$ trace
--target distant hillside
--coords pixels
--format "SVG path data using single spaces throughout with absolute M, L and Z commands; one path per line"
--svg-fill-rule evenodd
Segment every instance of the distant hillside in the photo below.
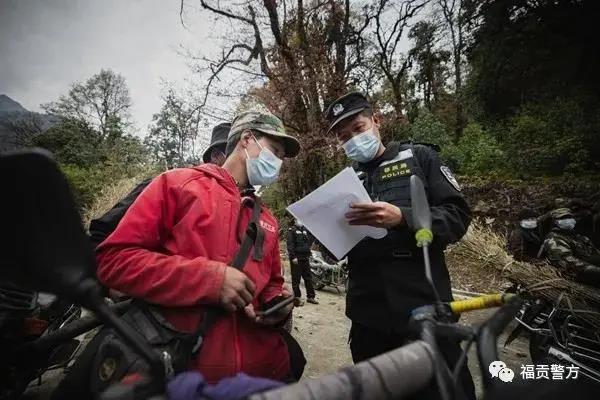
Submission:
M 0 151 L 12 150 L 19 147 L 19 140 L 17 140 L 17 133 L 15 127 L 27 125 L 33 125 L 39 128 L 42 132 L 48 129 L 58 122 L 57 117 L 49 115 L 29 111 L 18 102 L 3 94 L 0 94 Z
M 15 101 L 6 95 L 2 94 L 0 97 L 0 114 L 5 113 L 12 113 L 17 112 L 15 113 L 23 112 L 25 113 L 29 111 L 20 105 L 22 104 Z

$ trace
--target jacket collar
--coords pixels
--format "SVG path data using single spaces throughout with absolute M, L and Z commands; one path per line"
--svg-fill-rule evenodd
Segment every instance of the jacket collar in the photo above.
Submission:
M 231 174 L 226 170 L 214 164 L 209 163 L 205 163 L 191 168 L 202 172 L 216 179 L 222 186 L 231 191 L 239 194 L 241 192 L 242 196 L 254 195 L 254 188 L 250 185 L 246 188 L 240 191 L 235 180 Z

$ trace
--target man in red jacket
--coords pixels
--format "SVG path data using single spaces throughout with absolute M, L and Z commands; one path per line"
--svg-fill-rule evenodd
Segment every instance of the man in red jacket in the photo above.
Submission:
M 219 306 L 228 311 L 227 315 L 218 319 L 206 333 L 200 353 L 193 359 L 190 368 L 201 372 L 210 384 L 239 372 L 274 379 L 286 379 L 290 374 L 289 352 L 277 326 L 286 320 L 292 308 L 291 304 L 272 316 L 264 318 L 257 317 L 255 310 L 282 294 L 283 281 L 280 258 L 277 221 L 264 205 L 258 222 L 264 234 L 261 258 L 249 257 L 242 272 L 230 266 L 253 210 L 242 205 L 242 191 L 256 185 L 267 185 L 276 181 L 283 158 L 297 156 L 300 147 L 298 141 L 285 133 L 281 120 L 268 113 L 249 112 L 240 115 L 234 120 L 227 141 L 227 159 L 222 167 L 210 164 L 169 171 L 155 178 L 136 200 L 113 232 L 97 249 L 98 277 L 105 286 L 160 307 L 163 316 L 178 330 L 193 332 L 200 323 L 206 306 Z

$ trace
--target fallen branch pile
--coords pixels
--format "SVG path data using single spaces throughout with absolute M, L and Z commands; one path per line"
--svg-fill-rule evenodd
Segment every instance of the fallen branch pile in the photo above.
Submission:
M 498 271 L 509 281 L 519 285 L 523 293 L 535 297 L 544 299 L 565 308 L 570 308 L 581 317 L 600 329 L 600 290 L 565 278 L 556 268 L 544 262 L 533 264 L 515 260 L 506 250 L 506 238 L 493 232 L 479 223 L 474 222 L 465 236 L 459 243 L 450 247 L 447 251 L 447 261 L 450 266 L 455 265 L 474 270 L 479 269 L 482 274 L 488 274 L 492 275 Z

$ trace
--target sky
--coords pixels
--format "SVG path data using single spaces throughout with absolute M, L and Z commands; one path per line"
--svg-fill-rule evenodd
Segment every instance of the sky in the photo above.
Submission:
M 31 111 L 41 111 L 40 104 L 56 100 L 60 95 L 66 93 L 73 82 L 85 80 L 101 70 L 109 68 L 125 77 L 133 103 L 132 114 L 136 128 L 144 131 L 151 120 L 152 114 L 158 112 L 161 106 L 161 79 L 181 83 L 191 75 L 186 58 L 178 54 L 182 46 L 209 53 L 216 51 L 215 26 L 199 12 L 199 2 L 189 1 L 184 20 L 187 26 L 182 26 L 179 15 L 179 0 L 0 0 L 0 94 L 5 94 Z
M 184 27 L 179 16 L 180 0 L 0 0 L 0 94 L 6 94 L 30 111 L 41 111 L 40 104 L 57 100 L 60 95 L 67 93 L 72 83 L 84 81 L 102 69 L 110 69 L 124 76 L 129 88 L 133 106 L 131 112 L 134 124 L 134 132 L 144 135 L 154 113 L 159 112 L 161 105 L 161 83 L 165 80 L 174 83 L 182 89 L 192 88 L 197 97 L 201 97 L 203 84 L 207 81 L 196 74 L 192 79 L 187 57 L 181 56 L 182 48 L 190 49 L 195 53 L 214 59 L 219 58 L 224 37 L 232 41 L 238 27 L 230 23 L 215 19 L 214 15 L 201 9 L 200 0 L 185 0 Z M 225 92 L 233 96 L 209 100 L 212 114 L 208 113 L 207 129 L 220 119 L 231 117 L 231 112 L 238 104 L 238 95 L 254 83 L 235 78 L 233 72 L 227 70 L 219 83 Z M 400 47 L 407 48 L 408 40 L 404 37 Z M 210 132 L 201 132 L 203 136 L 210 136 Z

